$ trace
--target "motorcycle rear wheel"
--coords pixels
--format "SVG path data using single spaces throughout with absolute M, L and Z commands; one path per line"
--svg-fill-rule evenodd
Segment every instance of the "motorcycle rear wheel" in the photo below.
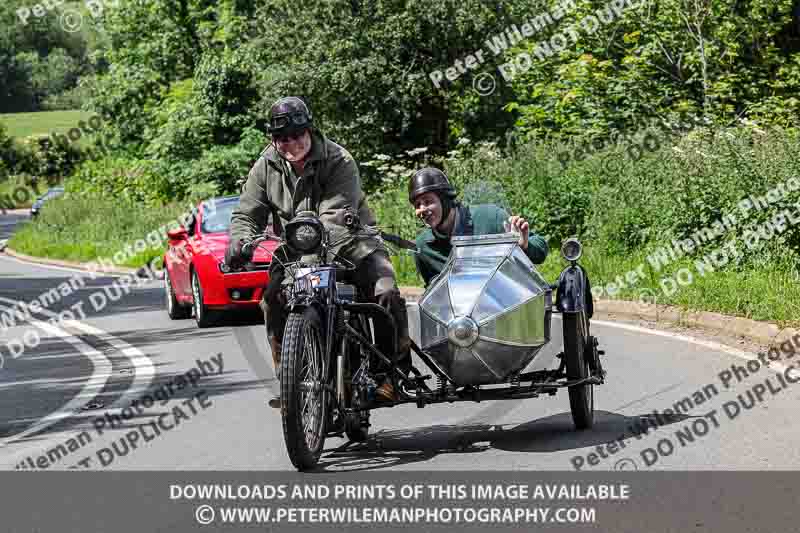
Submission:
M 324 339 L 322 324 L 319 314 L 314 308 L 307 308 L 304 312 L 291 314 L 288 318 L 283 337 L 280 378 L 281 382 L 281 413 L 285 444 L 292 463 L 300 472 L 316 468 L 324 446 L 328 404 L 328 394 L 325 388 Z

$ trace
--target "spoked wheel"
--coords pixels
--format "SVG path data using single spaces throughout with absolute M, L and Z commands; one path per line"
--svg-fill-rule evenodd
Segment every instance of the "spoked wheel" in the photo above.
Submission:
M 164 285 L 168 317 L 173 320 L 189 318 L 191 315 L 191 307 L 185 305 L 177 301 L 177 300 L 169 273 L 169 271 L 165 266 L 164 271 Z
M 283 340 L 281 367 L 281 410 L 285 442 L 290 459 L 294 466 L 301 471 L 309 470 L 316 466 L 324 446 L 328 400 L 328 394 L 325 388 L 325 375 L 323 334 L 321 320 L 317 311 L 311 307 L 300 313 L 293 313 L 288 318 Z
M 566 313 L 562 314 L 564 342 L 564 354 L 566 361 L 567 380 L 587 379 L 591 374 L 589 363 L 585 356 L 589 333 L 588 328 L 588 319 L 583 311 L 579 313 Z M 568 387 L 571 411 L 576 430 L 589 429 L 593 423 L 593 385 L 586 383 Z

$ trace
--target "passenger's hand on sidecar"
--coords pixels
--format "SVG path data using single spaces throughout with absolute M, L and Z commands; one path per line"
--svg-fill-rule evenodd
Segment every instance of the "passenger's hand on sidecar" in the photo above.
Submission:
M 523 217 L 519 216 L 511 216 L 508 221 L 511 226 L 512 230 L 516 231 L 520 234 L 519 241 L 519 246 L 524 250 L 526 250 L 528 246 L 529 224 Z

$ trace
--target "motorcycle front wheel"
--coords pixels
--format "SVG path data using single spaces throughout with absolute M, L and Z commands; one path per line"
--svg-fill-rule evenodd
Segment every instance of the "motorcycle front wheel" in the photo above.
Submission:
M 587 343 L 589 338 L 588 325 L 588 319 L 584 311 L 577 313 L 566 313 L 562 314 L 564 342 L 564 355 L 566 359 L 566 370 L 568 381 L 587 379 L 591 374 L 589 362 L 585 356 Z M 579 430 L 591 428 L 593 424 L 594 404 L 593 385 L 586 383 L 568 387 L 571 412 L 575 427 Z
M 307 308 L 304 312 L 290 314 L 285 327 L 282 348 L 281 375 L 281 412 L 284 436 L 288 454 L 293 465 L 300 471 L 312 470 L 317 464 L 324 446 L 328 399 L 325 387 L 324 338 L 321 318 L 315 308 Z

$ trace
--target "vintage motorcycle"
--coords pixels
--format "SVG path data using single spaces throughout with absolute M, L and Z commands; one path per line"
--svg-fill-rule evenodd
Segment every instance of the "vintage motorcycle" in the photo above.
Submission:
M 560 252 L 569 264 L 553 286 L 545 281 L 519 246 L 517 233 L 452 238 L 453 249 L 444 271 L 432 281 L 416 305 L 409 305 L 409 319 L 414 325 L 411 346 L 416 362 L 407 374 L 397 366 L 397 334 L 391 314 L 359 293 L 353 281 L 354 265 L 330 252 L 338 242 L 313 212 L 301 212 L 286 226 L 280 242 L 301 259 L 285 263 L 285 296 L 288 318 L 284 331 L 280 370 L 281 412 L 285 443 L 291 461 L 300 472 L 316 467 L 327 437 L 346 435 L 352 441 L 364 441 L 368 438 L 370 410 L 414 402 L 419 408 L 442 402 L 532 398 L 567 387 L 574 426 L 580 430 L 592 427 L 594 407 L 593 386 L 605 383 L 597 340 L 589 331 L 593 311 L 589 278 L 578 262 L 583 250 L 577 239 L 566 239 Z M 524 371 L 551 340 L 551 320 L 554 312 L 562 315 L 563 351 L 557 354 L 558 368 Z M 350 234 L 377 236 L 393 246 L 414 251 L 414 243 L 361 224 L 353 211 L 343 217 Z M 392 327 L 393 349 L 380 349 L 376 342 L 375 325 L 377 320 Z M 393 402 L 377 401 L 375 385 L 389 378 L 400 398 Z M 244 246 L 254 247 L 276 236 L 265 235 Z M 421 362 L 431 373 L 425 375 L 415 367 Z M 552 292 L 557 291 L 553 307 Z

